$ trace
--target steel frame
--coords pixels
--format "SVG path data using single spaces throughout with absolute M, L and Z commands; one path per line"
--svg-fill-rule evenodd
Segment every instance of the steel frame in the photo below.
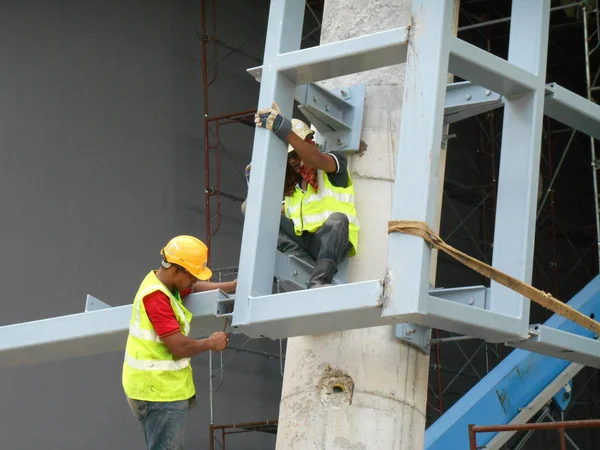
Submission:
M 450 35 L 451 5 L 447 2 L 414 1 L 411 26 L 299 51 L 299 31 L 303 9 L 291 0 L 272 2 L 263 67 L 250 70 L 262 80 L 258 108 L 267 107 L 276 100 L 284 114 L 289 116 L 296 85 L 406 61 L 406 88 L 399 143 L 398 160 L 391 219 L 420 220 L 431 223 L 436 205 L 434 196 L 442 131 L 447 71 L 504 96 L 505 113 L 493 265 L 527 282 L 531 281 L 535 224 L 535 201 L 539 172 L 541 129 L 546 95 L 545 74 L 550 2 L 514 1 L 508 62 Z M 253 169 L 240 261 L 237 296 L 232 317 L 232 328 L 249 335 L 278 337 L 378 325 L 393 322 L 409 322 L 475 336 L 494 342 L 525 340 L 531 336 L 529 325 L 529 301 L 493 282 L 489 309 L 479 309 L 429 295 L 429 277 L 430 251 L 421 239 L 392 233 L 389 240 L 388 267 L 385 279 L 330 287 L 312 291 L 269 295 L 274 271 L 275 247 L 279 210 L 279 196 L 272 192 L 281 192 L 284 162 L 283 143 L 266 131 L 258 130 L 254 140 Z M 567 109 L 596 112 L 596 104 L 553 87 L 551 114 L 570 122 Z
M 494 266 L 526 282 L 531 282 L 542 121 L 546 96 L 545 71 L 550 1 L 513 0 L 513 16 L 508 61 L 451 36 L 452 1 L 414 0 L 412 25 L 331 44 L 300 50 L 304 3 L 296 0 L 273 0 L 271 4 L 258 108 L 265 108 L 276 100 L 284 115 L 290 118 L 296 86 L 406 61 L 405 90 L 391 220 L 416 220 L 432 223 L 436 209 L 437 178 L 449 71 L 504 97 L 504 124 L 493 259 Z M 447 298 L 441 292 L 430 292 L 429 279 L 431 250 L 421 238 L 394 233 L 389 238 L 387 272 L 383 279 L 271 295 L 286 152 L 285 144 L 268 131 L 256 130 L 253 149 L 253 175 L 250 182 L 239 267 L 236 301 L 220 299 L 217 294 L 205 294 L 211 300 L 195 311 L 198 333 L 221 328 L 225 320 L 231 319 L 232 331 L 253 337 L 264 336 L 276 338 L 406 322 L 441 329 L 494 342 L 522 342 L 532 338 L 529 321 L 529 301 L 493 282 L 484 308 Z M 43 350 L 34 356 L 35 349 L 48 345 L 64 355 L 66 341 L 81 343 L 83 338 L 96 335 L 99 341 L 110 335 L 105 348 L 116 349 L 115 335 L 123 348 L 128 306 L 0 328 L 2 349 L 6 354 L 27 347 L 32 351 L 21 353 L 20 360 L 43 358 Z M 600 116 L 591 102 L 554 88 L 553 114 L 568 121 L 564 111 L 580 111 L 588 120 L 600 122 Z M 582 342 L 575 334 L 569 336 L 573 352 L 560 354 L 567 359 L 585 358 L 586 363 L 599 366 L 600 344 L 592 338 Z M 538 351 L 553 355 L 565 348 L 543 337 L 552 331 L 533 336 Z M 69 320 L 70 327 L 56 327 Z

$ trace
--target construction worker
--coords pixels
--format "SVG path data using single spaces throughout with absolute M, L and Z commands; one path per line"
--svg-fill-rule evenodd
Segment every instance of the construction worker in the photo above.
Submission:
M 123 366 L 122 383 L 131 410 L 141 423 L 149 450 L 168 449 L 176 450 L 183 449 L 184 437 L 184 418 L 187 411 L 195 404 L 195 392 L 190 357 L 211 350 L 222 352 L 226 348 L 228 339 L 224 332 L 216 332 L 206 339 L 196 340 L 188 337 L 192 315 L 182 303 L 182 299 L 190 293 L 218 289 L 231 293 L 235 291 L 236 281 L 221 283 L 207 282 L 213 273 L 207 266 L 207 247 L 203 242 L 191 236 L 182 235 L 174 238 L 161 250 L 162 261 L 160 269 L 149 272 L 141 283 L 133 302 L 132 313 Z
M 305 251 L 314 261 L 314 268 L 308 282 L 308 289 L 330 285 L 339 264 L 348 256 L 356 255 L 359 227 L 354 202 L 354 189 L 347 165 L 347 158 L 343 152 L 321 153 L 313 141 L 314 132 L 308 125 L 297 119 L 287 120 L 274 102 L 272 109 L 258 110 L 255 116 L 256 126 L 270 130 L 279 138 L 288 144 L 288 164 L 284 189 L 284 208 L 280 223 L 280 238 L 277 246 L 283 252 Z

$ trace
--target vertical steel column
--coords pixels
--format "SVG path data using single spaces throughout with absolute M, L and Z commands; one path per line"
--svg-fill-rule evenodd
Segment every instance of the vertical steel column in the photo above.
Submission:
M 437 190 L 443 126 L 443 118 L 447 80 L 450 42 L 452 37 L 453 1 L 433 2 L 429 0 L 414 0 L 412 6 L 412 20 L 407 57 L 403 103 L 392 208 L 392 220 L 414 220 L 426 222 L 433 226 L 437 209 Z M 428 299 L 431 250 L 422 238 L 392 232 L 389 238 L 388 257 L 388 300 L 385 304 L 383 316 L 393 316 L 399 314 L 426 310 Z
M 249 296 L 271 294 L 274 269 L 276 247 L 287 154 L 286 145 L 271 132 L 263 129 L 257 129 L 254 137 L 252 161 L 252 175 L 249 185 L 240 259 L 248 264 L 239 274 L 236 295 L 233 323 L 245 323 L 247 320 Z M 259 98 L 259 108 L 270 108 L 272 101 L 276 101 L 285 117 L 291 118 L 293 106 L 295 85 L 280 74 L 273 64 L 280 54 L 300 49 L 305 2 L 296 0 L 271 0 Z
M 531 283 L 535 237 L 536 204 L 539 174 L 543 115 L 550 6 L 550 1 L 513 0 L 512 7 L 508 62 L 537 75 L 535 91 L 526 94 L 506 98 L 505 103 L 494 241 L 493 266 L 527 283 Z M 492 281 L 490 310 L 507 315 L 521 317 L 521 324 L 518 331 L 524 334 L 528 331 L 530 301 L 515 292 Z

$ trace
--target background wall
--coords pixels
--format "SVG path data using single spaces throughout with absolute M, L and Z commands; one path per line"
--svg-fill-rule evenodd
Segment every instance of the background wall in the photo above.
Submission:
M 82 312 L 88 292 L 113 306 L 130 303 L 143 276 L 159 262 L 159 250 L 173 234 L 190 233 L 204 239 L 204 157 L 200 23 L 200 1 L 174 0 L 0 0 L 0 122 L 0 245 L 5 256 L 0 273 L 3 295 L 0 304 L 0 325 Z M 2 447 L 24 449 L 145 449 L 141 429 L 130 412 L 122 394 L 121 377 L 122 352 L 97 357 L 0 371 L 0 428 Z M 278 361 L 240 353 L 225 367 L 223 384 L 215 394 L 217 424 L 277 419 L 281 375 Z M 254 107 L 259 86 L 244 70 L 256 63 L 236 53 L 223 60 L 210 103 L 224 111 Z M 268 1 L 255 1 L 251 12 L 238 1 L 225 1 L 218 12 L 220 33 L 234 40 L 256 35 L 255 47 L 247 48 L 262 57 Z M 223 142 L 226 148 L 222 168 L 228 191 L 245 191 L 243 169 L 250 158 L 253 129 L 233 124 Z M 208 381 L 207 354 L 194 360 L 199 405 L 189 416 L 187 432 L 188 448 L 208 448 Z M 214 247 L 213 267 L 237 265 L 242 219 L 238 203 L 227 210 Z M 256 434 L 229 438 L 240 449 L 268 448 L 274 441 L 273 436 Z M 262 342 L 263 349 L 278 352 L 278 343 Z M 245 19 L 247 13 L 263 16 L 262 22 Z M 259 348 L 257 342 L 248 342 L 246 348 Z M 229 50 L 220 48 L 219 57 L 225 56 Z M 243 337 L 232 342 L 242 346 Z

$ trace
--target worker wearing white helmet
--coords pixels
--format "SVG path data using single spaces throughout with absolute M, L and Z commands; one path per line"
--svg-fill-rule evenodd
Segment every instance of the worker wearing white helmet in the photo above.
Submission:
M 205 244 L 195 237 L 183 235 L 173 238 L 161 251 L 162 261 L 159 270 L 149 272 L 142 282 L 134 299 L 122 375 L 123 388 L 132 411 L 141 423 L 149 450 L 170 449 L 183 449 L 184 441 L 183 425 L 186 413 L 194 404 L 195 390 L 190 357 L 210 350 L 223 351 L 227 345 L 227 335 L 222 332 L 213 333 L 208 339 L 196 340 L 188 337 L 192 315 L 181 300 L 190 293 L 218 289 L 228 292 L 235 292 L 236 282 L 212 283 L 207 281 L 213 273 L 207 266 L 208 249 Z
M 354 188 L 347 166 L 347 159 L 344 152 L 336 152 L 324 153 L 320 152 L 313 140 L 314 132 L 307 124 L 297 119 L 287 120 L 274 102 L 271 109 L 258 110 L 255 116 L 256 126 L 272 131 L 276 136 L 288 144 L 288 164 L 284 189 L 284 210 L 281 219 L 279 249 L 288 252 L 295 249 L 306 252 L 314 262 L 314 269 L 308 283 L 308 288 L 315 288 L 330 284 L 339 264 L 348 256 L 353 256 L 357 251 L 359 226 L 354 201 Z M 293 244 L 282 248 L 282 241 Z

